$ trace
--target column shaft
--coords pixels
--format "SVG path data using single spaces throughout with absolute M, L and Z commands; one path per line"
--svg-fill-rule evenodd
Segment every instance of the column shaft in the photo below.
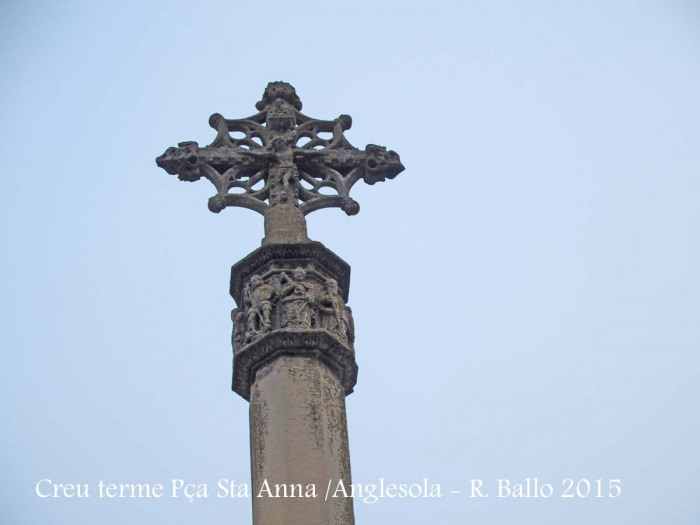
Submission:
M 354 525 L 352 498 L 331 497 L 340 479 L 349 488 L 351 481 L 344 389 L 337 377 L 317 358 L 299 356 L 281 356 L 257 371 L 250 393 L 251 453 L 253 489 L 253 525 Z M 307 497 L 311 486 L 317 497 Z M 331 488 L 329 496 L 326 500 L 329 481 Z M 285 489 L 287 497 L 274 497 L 282 494 Z

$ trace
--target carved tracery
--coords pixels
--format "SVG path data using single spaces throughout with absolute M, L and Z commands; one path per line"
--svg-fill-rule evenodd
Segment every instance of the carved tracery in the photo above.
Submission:
M 332 120 L 317 120 L 301 113 L 302 104 L 293 87 L 285 82 L 273 82 L 268 85 L 261 100 L 256 105 L 259 113 L 243 119 L 227 119 L 219 114 L 212 115 L 208 122 L 217 132 L 217 136 L 209 146 L 201 147 L 195 142 L 182 142 L 176 147 L 169 148 L 156 161 L 161 168 L 185 181 L 195 181 L 205 176 L 215 187 L 217 192 L 209 201 L 210 210 L 217 213 L 229 206 L 239 206 L 254 210 L 264 215 L 270 207 L 285 204 L 295 205 L 305 214 L 327 207 L 339 207 L 349 215 L 359 213 L 359 204 L 348 195 L 353 185 L 361 179 L 370 184 L 393 178 L 404 169 L 398 154 L 381 146 L 368 144 L 365 150 L 356 149 L 346 138 L 344 132 L 350 129 L 353 120 L 346 114 Z

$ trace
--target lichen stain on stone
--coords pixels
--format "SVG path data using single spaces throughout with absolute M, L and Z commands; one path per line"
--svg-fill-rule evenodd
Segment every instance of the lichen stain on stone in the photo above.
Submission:
M 257 391 L 250 406 L 250 426 L 251 448 L 253 455 L 254 481 L 257 481 L 262 475 L 262 470 L 266 457 L 266 445 L 268 441 L 269 431 L 269 423 L 270 417 L 268 404 L 266 399 Z
M 304 366 L 302 374 L 309 395 L 307 399 L 305 418 L 308 422 L 313 440 L 313 444 L 319 452 L 323 451 L 323 410 L 321 406 L 321 401 L 318 397 L 321 387 L 321 374 L 325 371 L 322 364 L 305 358 Z

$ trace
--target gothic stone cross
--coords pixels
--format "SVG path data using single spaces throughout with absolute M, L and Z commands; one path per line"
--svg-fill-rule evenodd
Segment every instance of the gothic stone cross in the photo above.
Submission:
M 310 242 L 306 234 L 305 214 L 322 208 L 339 207 L 351 216 L 359 212 L 359 205 L 348 195 L 353 185 L 361 179 L 370 184 L 397 176 L 404 168 L 397 153 L 372 144 L 360 151 L 349 143 L 343 133 L 351 128 L 351 118 L 344 114 L 334 120 L 316 120 L 301 113 L 302 105 L 292 86 L 282 82 L 270 82 L 256 107 L 259 113 L 244 119 L 231 120 L 215 113 L 208 122 L 218 133 L 211 145 L 200 148 L 196 142 L 182 142 L 156 159 L 158 165 L 182 180 L 194 181 L 204 177 L 214 184 L 217 194 L 209 199 L 209 209 L 217 213 L 229 206 L 240 206 L 257 211 L 265 216 L 265 237 L 261 246 L 232 267 L 231 292 L 238 306 L 232 312 L 233 373 L 232 389 L 250 402 L 252 484 L 257 495 L 268 479 L 286 485 L 324 486 L 328 478 L 350 484 L 350 464 L 344 399 L 356 385 L 358 369 L 354 347 L 354 323 L 348 301 L 350 266 L 319 242 Z M 354 525 L 352 498 L 307 498 L 299 499 L 253 498 L 253 523 L 331 523 L 337 525 Z
M 368 144 L 365 150 L 359 150 L 350 144 L 343 133 L 351 127 L 352 117 L 343 114 L 334 120 L 317 120 L 301 113 L 302 104 L 293 87 L 285 82 L 271 82 L 265 90 L 262 99 L 255 105 L 259 113 L 244 119 L 227 119 L 219 114 L 212 115 L 208 121 L 218 134 L 210 146 L 200 148 L 196 142 L 181 142 L 156 159 L 157 165 L 181 180 L 195 181 L 204 176 L 216 186 L 217 194 L 209 199 L 209 210 L 217 213 L 229 206 L 241 206 L 265 215 L 268 237 L 274 226 L 267 223 L 275 208 L 287 210 L 273 223 L 279 225 L 285 220 L 304 221 L 302 216 L 322 208 L 339 207 L 350 216 L 359 213 L 359 204 L 349 196 L 350 189 L 360 178 L 369 184 L 393 178 L 404 169 L 397 154 L 381 146 Z

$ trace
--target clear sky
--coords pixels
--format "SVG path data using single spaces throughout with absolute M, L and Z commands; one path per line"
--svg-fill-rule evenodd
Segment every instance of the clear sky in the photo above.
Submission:
M 0 22 L 0 145 L 3 161 L 1 286 L 3 361 L 0 374 L 1 522 L 16 525 L 202 523 L 251 524 L 251 500 L 214 497 L 218 479 L 249 482 L 248 403 L 231 392 L 229 267 L 259 245 L 264 226 L 258 213 L 232 207 L 215 216 L 206 209 L 214 188 L 206 181 L 184 184 L 155 166 L 154 158 L 182 140 L 209 144 L 215 136 L 206 119 L 216 111 L 231 119 L 250 115 L 267 82 L 280 79 L 294 84 L 308 115 L 329 120 L 345 112 L 354 118 L 347 137 L 354 145 L 383 144 L 399 153 L 407 170 L 392 181 L 353 189 L 362 211 L 353 218 L 333 208 L 309 216 L 309 234 L 352 264 L 351 304 L 355 317 L 359 383 L 347 401 L 353 482 L 440 483 L 442 499 L 355 501 L 357 523 L 644 525 L 700 523 L 697 476 L 700 471 L 700 177 L 700 5 L 689 1 L 471 2 L 467 1 L 205 2 L 6 2 Z M 96 483 L 165 483 L 173 479 L 210 485 L 209 499 L 99 499 Z M 529 477 L 554 486 L 555 496 L 547 499 L 466 498 L 470 479 L 523 481 Z M 566 479 L 601 481 L 621 480 L 619 498 L 561 498 Z M 38 498 L 34 486 L 41 479 L 90 485 L 90 498 Z

